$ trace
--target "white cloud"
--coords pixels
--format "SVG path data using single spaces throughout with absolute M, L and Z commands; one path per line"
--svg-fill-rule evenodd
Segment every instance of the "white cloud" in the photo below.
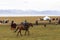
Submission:
M 17 9 L 22 10 L 60 10 L 60 0 L 0 0 L 0 9 L 16 9 L 19 10 Z

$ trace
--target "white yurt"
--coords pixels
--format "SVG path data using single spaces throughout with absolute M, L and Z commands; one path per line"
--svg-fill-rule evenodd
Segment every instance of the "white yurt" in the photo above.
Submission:
M 45 20 L 50 20 L 51 18 L 47 16 L 46 16 L 42 19 Z

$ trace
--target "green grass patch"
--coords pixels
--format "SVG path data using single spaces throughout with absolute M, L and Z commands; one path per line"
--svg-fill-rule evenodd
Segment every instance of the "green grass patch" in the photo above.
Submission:
M 29 30 L 30 30 L 30 35 L 28 36 L 29 35 L 24 36 L 24 32 L 26 31 L 22 31 L 23 36 L 22 37 L 20 36 L 17 37 L 16 34 L 18 33 L 13 33 L 15 32 L 10 30 L 10 26 L 8 25 L 0 25 L 0 40 L 60 40 L 60 25 L 47 25 L 46 29 L 43 25 L 34 26 L 33 29 L 31 26 Z

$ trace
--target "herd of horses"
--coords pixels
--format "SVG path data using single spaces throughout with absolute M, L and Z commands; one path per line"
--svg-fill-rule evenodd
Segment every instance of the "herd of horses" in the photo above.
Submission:
M 20 33 L 21 37 L 22 35 L 21 31 L 24 30 L 25 30 L 25 36 L 28 31 L 28 36 L 29 34 L 29 28 L 34 26 L 33 25 L 32 23 L 27 23 L 26 27 L 23 23 L 17 24 L 12 21 L 11 26 L 11 30 L 16 30 L 13 32 L 17 32 L 17 37 Z

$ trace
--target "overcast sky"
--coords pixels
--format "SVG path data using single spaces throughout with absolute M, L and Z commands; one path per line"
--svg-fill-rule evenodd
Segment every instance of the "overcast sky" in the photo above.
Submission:
M 0 0 L 0 11 L 1 9 L 5 10 L 10 9 L 23 10 L 36 10 L 40 11 L 49 10 L 56 10 L 60 11 L 60 0 Z

